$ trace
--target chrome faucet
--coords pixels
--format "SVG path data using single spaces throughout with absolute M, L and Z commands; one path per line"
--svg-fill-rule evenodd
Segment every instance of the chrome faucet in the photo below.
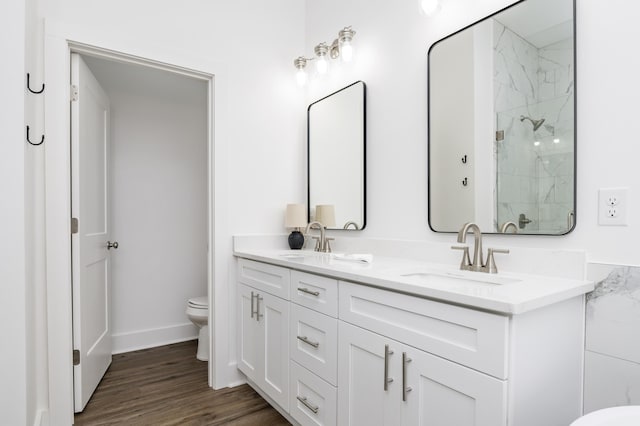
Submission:
M 466 243 L 466 236 L 469 231 L 474 232 L 474 244 L 473 263 L 470 259 L 468 246 L 452 246 L 453 249 L 458 249 L 463 250 L 463 256 L 460 267 L 461 270 L 465 270 L 489 273 L 498 273 L 494 258 L 494 253 L 509 253 L 509 250 L 488 248 L 486 264 L 483 260 L 482 241 L 482 234 L 478 226 L 473 223 L 465 223 L 459 232 L 457 238 L 457 243 Z
M 315 246 L 314 250 L 318 252 L 330 252 L 331 250 L 326 237 L 325 232 L 325 226 L 321 223 L 317 221 L 312 221 L 307 225 L 304 234 L 306 238 L 309 234 L 310 229 L 320 229 L 320 237 L 312 237 L 318 239 Z
M 474 234 L 474 243 L 473 262 L 466 265 L 461 264 L 461 269 L 476 271 L 479 271 L 484 265 L 482 257 L 483 257 L 482 248 L 482 234 L 479 227 L 474 223 L 469 222 L 464 224 L 462 228 L 459 232 L 457 238 L 457 243 L 466 243 L 466 236 L 470 229 Z M 469 261 L 468 248 L 466 254 L 466 259 Z
M 513 228 L 514 232 L 512 233 L 518 233 L 518 227 L 515 222 L 509 221 L 503 224 L 500 229 L 500 233 L 507 233 L 510 227 Z

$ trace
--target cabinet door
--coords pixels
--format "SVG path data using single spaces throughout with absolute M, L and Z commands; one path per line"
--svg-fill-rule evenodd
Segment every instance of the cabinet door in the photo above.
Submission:
M 398 374 L 400 365 L 399 360 L 402 345 L 394 341 L 352 325 L 340 321 L 339 328 L 338 388 L 338 426 L 354 426 L 399 425 L 401 405 L 400 392 L 401 378 Z M 387 389 L 385 390 L 385 380 L 387 380 Z
M 507 387 L 506 382 L 411 347 L 404 346 L 399 356 L 401 365 L 404 359 L 404 370 L 401 374 L 401 386 L 407 387 L 404 397 L 402 412 L 402 424 L 408 426 L 475 426 L 479 425 L 506 426 L 506 405 Z
M 237 346 L 238 362 L 238 369 L 244 373 L 249 379 L 257 383 L 263 374 L 263 360 L 259 357 L 260 353 L 259 349 L 262 344 L 262 338 L 261 325 L 257 320 L 255 310 L 256 296 L 258 292 L 252 288 L 242 284 L 237 284 L 237 290 L 238 310 L 237 314 L 238 338 Z
M 265 393 L 288 412 L 289 394 L 289 302 L 278 297 L 273 296 L 261 291 L 256 299 L 256 308 L 259 313 L 258 322 L 261 326 L 262 340 L 261 352 L 257 355 L 264 363 L 263 374 L 258 384 Z

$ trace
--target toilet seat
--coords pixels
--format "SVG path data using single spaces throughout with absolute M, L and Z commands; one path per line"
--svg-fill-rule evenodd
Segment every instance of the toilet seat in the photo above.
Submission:
M 188 306 L 192 308 L 199 309 L 208 309 L 208 297 L 206 296 L 199 296 L 201 297 L 196 297 L 188 299 Z
M 570 426 L 636 426 L 640 424 L 640 406 L 621 406 L 598 410 L 590 413 L 574 421 Z

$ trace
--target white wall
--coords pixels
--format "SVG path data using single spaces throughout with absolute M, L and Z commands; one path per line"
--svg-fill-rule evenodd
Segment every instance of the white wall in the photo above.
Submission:
M 207 294 L 207 82 L 158 70 L 86 57 L 85 60 L 109 97 L 111 104 L 110 189 L 110 222 L 112 239 L 118 241 L 120 247 L 112 252 L 112 330 L 113 352 L 118 353 L 195 338 L 198 332 L 185 313 L 188 298 Z
M 0 306 L 0 320 L 3 342 L 0 358 L 0 412 L 4 423 L 21 425 L 33 420 L 33 406 L 35 390 L 33 386 L 34 365 L 32 356 L 27 355 L 27 349 L 30 343 L 26 333 L 33 328 L 33 316 L 28 314 L 26 299 L 29 292 L 26 287 L 25 252 L 25 170 L 24 166 L 25 148 L 24 114 L 25 110 L 25 59 L 24 54 L 25 32 L 25 3 L 20 0 L 10 0 L 4 3 L 0 15 L 0 50 L 5 66 L 0 71 L 0 128 L 2 132 L 2 142 L 0 146 L 0 219 L 0 281 L 1 285 Z
M 368 184 L 368 226 L 361 236 L 442 241 L 452 241 L 454 236 L 434 234 L 427 226 L 426 178 L 427 50 L 435 41 L 509 4 L 506 0 L 475 1 L 471 0 L 444 0 L 442 10 L 430 19 L 418 13 L 418 1 L 400 2 L 381 0 L 373 4 L 364 0 L 339 1 L 329 0 L 321 2 L 307 1 L 307 52 L 312 52 L 314 44 L 333 37 L 344 25 L 352 25 L 357 32 L 354 42 L 356 64 L 339 76 L 314 85 L 309 92 L 312 99 L 360 78 L 368 85 L 367 124 Z M 640 232 L 637 212 L 640 207 L 640 187 L 635 170 L 640 149 L 634 139 L 633 123 L 637 121 L 637 109 L 632 94 L 640 92 L 640 82 L 634 73 L 640 65 L 640 58 L 627 53 L 636 49 L 633 40 L 640 38 L 640 28 L 635 21 L 640 11 L 640 5 L 622 0 L 604 3 L 594 0 L 578 0 L 577 10 L 577 227 L 571 234 L 561 237 L 490 236 L 486 238 L 488 244 L 586 249 L 590 260 L 638 265 L 636 245 Z M 597 188 L 629 186 L 629 227 L 602 227 L 597 224 Z M 388 165 L 402 165 L 389 174 Z M 404 206 L 401 210 L 389 210 L 394 205 Z

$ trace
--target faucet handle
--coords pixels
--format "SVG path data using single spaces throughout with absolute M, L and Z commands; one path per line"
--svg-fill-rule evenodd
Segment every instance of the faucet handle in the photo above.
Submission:
M 318 252 L 321 251 L 320 242 L 320 237 L 318 236 L 312 236 L 312 240 L 313 238 L 315 241 L 315 246 L 314 251 Z
M 485 272 L 494 274 L 498 272 L 494 257 L 494 253 L 509 254 L 509 250 L 507 249 L 488 248 L 487 255 L 487 262 L 485 266 L 484 265 Z
M 325 237 L 325 243 L 324 252 L 329 253 L 331 253 L 332 252 L 330 244 L 330 241 L 332 241 L 336 239 L 333 237 Z
M 457 245 L 451 246 L 451 249 L 458 250 L 463 250 L 463 255 L 460 267 L 461 270 L 469 270 L 471 265 L 471 261 L 469 253 L 469 249 L 468 245 L 464 244 L 466 245 Z

